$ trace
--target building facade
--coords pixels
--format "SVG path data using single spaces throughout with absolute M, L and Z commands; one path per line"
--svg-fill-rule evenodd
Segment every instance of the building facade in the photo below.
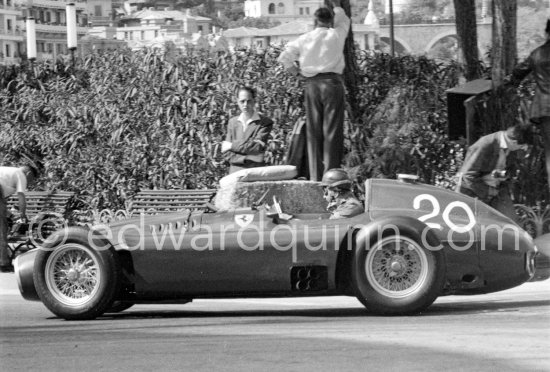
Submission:
M 316 10 L 324 5 L 324 0 L 246 0 L 244 3 L 244 11 L 246 17 L 265 17 L 283 23 L 305 18 L 310 19 L 315 11 Z
M 143 10 L 135 12 L 120 19 L 116 27 L 93 27 L 90 31 L 90 35 L 102 38 L 112 38 L 127 42 L 130 47 L 135 49 L 154 44 L 159 40 L 186 41 L 192 41 L 193 35 L 198 34 L 206 35 L 212 32 L 211 19 L 204 17 L 191 15 L 190 11 L 183 12 L 174 10 L 165 10 L 143 9 Z
M 62 55 L 67 54 L 67 40 L 66 5 L 71 2 L 75 3 L 77 14 L 77 36 L 78 40 L 86 34 L 88 29 L 87 2 L 83 0 L 70 1 L 58 0 L 0 0 L 0 64 L 16 64 L 26 57 L 26 18 L 31 17 L 35 19 L 37 59 L 55 59 Z
M 19 21 L 22 16 L 22 9 L 20 5 L 12 0 L 0 0 L 0 64 L 14 64 L 20 62 L 19 53 L 19 47 L 24 40 L 24 33 L 20 26 Z
M 94 26 L 108 26 L 112 24 L 114 20 L 113 11 L 113 0 L 87 0 L 86 14 L 87 14 L 88 23 Z
M 60 56 L 68 53 L 67 42 L 66 4 L 71 1 L 53 0 L 29 0 L 23 2 L 23 17 L 34 17 L 36 26 L 37 59 L 55 59 Z M 77 19 L 77 39 L 83 37 L 88 32 L 88 20 L 86 12 L 87 4 L 85 0 L 74 1 L 76 9 Z M 26 46 L 22 46 L 21 50 L 26 49 Z

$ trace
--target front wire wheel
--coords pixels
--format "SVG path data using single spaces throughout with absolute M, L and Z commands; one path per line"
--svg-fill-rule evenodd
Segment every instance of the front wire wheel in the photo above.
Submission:
M 46 284 L 53 297 L 61 303 L 70 307 L 74 307 L 83 306 L 92 299 L 97 293 L 101 283 L 102 273 L 98 261 L 88 247 L 81 246 L 76 244 L 67 244 L 55 250 L 46 261 L 45 274 Z
M 122 274 L 119 259 L 117 253 L 107 240 L 99 237 L 94 237 L 94 243 L 102 242 L 101 248 L 94 248 L 89 241 L 88 229 L 77 227 L 70 227 L 58 233 L 61 238 L 59 245 L 50 247 L 43 247 L 38 250 L 34 261 L 33 279 L 38 296 L 48 309 L 58 316 L 70 320 L 92 319 L 103 314 L 106 310 L 112 306 L 115 298 L 119 293 Z M 52 241 L 56 241 L 56 235 Z

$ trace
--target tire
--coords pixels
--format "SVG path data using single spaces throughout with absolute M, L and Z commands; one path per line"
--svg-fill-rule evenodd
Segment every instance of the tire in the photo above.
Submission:
M 114 301 L 112 305 L 104 312 L 107 313 L 118 313 L 126 310 L 134 306 L 134 303 L 130 302 Z
M 119 291 L 121 274 L 117 255 L 113 248 L 94 249 L 88 241 L 88 230 L 81 228 L 71 228 L 64 231 L 65 237 L 57 246 L 47 249 L 41 248 L 35 259 L 33 278 L 38 295 L 47 308 L 56 315 L 67 320 L 78 320 L 93 319 L 102 314 L 113 304 L 113 300 Z
M 414 234 L 393 233 L 372 242 L 370 246 L 356 247 L 352 263 L 352 284 L 356 295 L 360 302 L 371 312 L 382 315 L 411 315 L 421 312 L 431 305 L 442 291 L 445 278 L 445 259 L 442 250 L 432 251 L 422 246 L 421 240 Z

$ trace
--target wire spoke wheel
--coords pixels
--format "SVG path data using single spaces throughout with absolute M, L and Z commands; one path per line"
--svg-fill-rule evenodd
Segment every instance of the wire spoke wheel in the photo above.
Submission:
M 88 248 L 78 244 L 66 244 L 55 250 L 49 257 L 46 263 L 45 272 L 46 284 L 52 296 L 62 304 L 72 307 L 82 306 L 94 298 L 101 284 L 101 269 L 96 257 Z
M 104 313 L 113 303 L 120 290 L 121 280 L 121 273 L 119 257 L 109 241 L 101 236 L 92 236 L 89 228 L 77 227 L 67 227 L 54 233 L 37 252 L 34 260 L 33 279 L 37 295 L 47 308 L 59 317 L 69 320 L 77 320 L 92 319 Z
M 442 292 L 446 277 L 445 255 L 442 249 L 428 249 L 432 247 L 437 247 L 441 244 L 435 235 L 422 233 L 426 226 L 417 220 L 398 217 L 392 217 L 385 221 L 380 221 L 364 230 L 366 236 L 370 236 L 369 241 L 359 240 L 355 248 L 351 262 L 351 284 L 354 292 L 359 301 L 372 313 L 383 315 L 412 315 L 423 311 L 434 302 Z M 386 226 L 390 222 L 394 228 L 392 233 L 380 236 L 371 232 L 382 226 Z
M 400 298 L 408 296 L 416 291 L 423 286 L 427 279 L 429 271 L 429 266 L 427 257 L 425 251 L 413 240 L 405 236 L 390 236 L 379 241 L 369 252 L 366 258 L 365 273 L 374 290 L 385 296 L 393 298 Z

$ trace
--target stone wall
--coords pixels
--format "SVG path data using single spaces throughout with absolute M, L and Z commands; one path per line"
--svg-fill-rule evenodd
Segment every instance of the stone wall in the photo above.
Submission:
M 318 182 L 299 180 L 287 180 L 283 181 L 268 181 L 246 182 L 237 182 L 220 188 L 216 195 L 215 202 L 215 206 L 221 210 L 225 210 L 243 207 L 249 207 L 255 202 L 260 199 L 268 189 L 269 191 L 263 201 L 270 205 L 273 205 L 273 195 L 277 196 L 282 208 L 283 212 L 291 214 L 304 213 L 321 213 L 326 212 L 326 202 L 323 198 L 323 191 Z

